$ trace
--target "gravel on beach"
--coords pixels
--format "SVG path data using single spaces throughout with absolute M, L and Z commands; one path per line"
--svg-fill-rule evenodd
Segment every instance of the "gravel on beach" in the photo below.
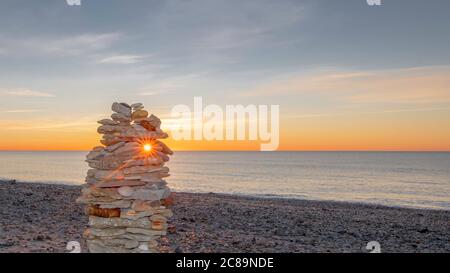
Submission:
M 175 193 L 175 203 L 172 209 L 174 213 L 170 223 L 175 227 L 161 242 L 161 252 L 364 252 L 369 252 L 366 248 L 368 242 L 375 241 L 380 242 L 381 252 L 450 252 L 450 211 L 397 208 L 381 206 L 339 202 L 247 197 L 218 194 Z M 87 224 L 87 218 L 83 212 L 83 206 L 75 203 L 75 199 L 80 195 L 80 187 L 76 186 L 0 181 L 0 252 L 69 252 L 65 245 L 70 241 L 80 241 L 83 253 L 86 249 L 81 235 Z

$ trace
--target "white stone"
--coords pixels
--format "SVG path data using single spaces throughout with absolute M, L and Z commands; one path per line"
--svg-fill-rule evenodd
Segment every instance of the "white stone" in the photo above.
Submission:
M 161 120 L 153 114 L 149 116 L 146 120 L 150 122 L 150 124 L 156 128 L 159 128 L 161 124 Z
M 148 130 L 146 129 L 140 125 L 138 124 L 134 124 L 133 123 L 132 128 L 140 132 L 145 132 Z
M 125 175 L 134 174 L 150 173 L 160 171 L 169 171 L 169 168 L 161 166 L 157 166 L 149 165 L 147 166 L 137 166 L 126 168 L 125 168 L 122 170 Z
M 139 242 L 137 241 L 131 240 L 127 240 L 124 245 L 125 245 L 125 248 L 129 249 L 136 248 L 139 244 Z
M 107 134 L 116 133 L 120 133 L 123 129 L 123 127 L 122 126 L 114 125 L 100 125 L 102 126 L 98 127 L 97 132 L 101 134 Z
M 148 245 L 144 243 L 142 244 L 140 244 L 138 248 L 141 250 L 146 251 L 150 250 L 149 249 Z
M 141 178 L 141 176 L 139 175 L 133 175 L 131 176 L 125 176 L 125 178 L 123 179 L 128 180 L 140 180 Z
M 118 188 L 118 193 L 123 196 L 127 197 L 131 196 L 134 192 L 133 188 L 132 188 L 129 186 L 126 186 Z
M 100 152 L 104 150 L 104 147 L 102 146 L 97 146 L 92 149 L 92 150 L 96 152 Z
M 124 218 L 117 217 L 111 218 L 106 218 L 93 216 L 89 216 L 89 224 L 91 227 L 98 228 L 112 228 L 123 227 L 138 228 L 147 229 L 151 228 L 151 223 L 149 219 L 147 218 L 142 218 L 135 220 L 131 220 Z
M 141 186 L 146 184 L 146 182 L 145 181 L 133 180 L 115 180 L 111 181 L 103 181 L 97 184 L 96 186 L 102 188 L 112 188 L 126 186 Z
M 96 169 L 89 169 L 87 172 L 87 177 L 95 177 L 95 175 L 97 171 Z
M 131 202 L 127 200 L 120 200 L 116 201 L 104 203 L 100 203 L 99 201 L 100 208 L 130 208 L 131 206 Z
M 110 119 L 103 119 L 96 122 L 100 123 L 98 124 L 107 125 L 117 125 L 120 124 L 116 121 L 114 121 Z
M 105 188 L 99 188 L 95 186 L 91 186 L 89 187 L 84 187 L 82 190 L 83 195 L 85 196 L 100 197 L 105 197 L 113 199 L 120 199 L 122 198 L 117 192 L 115 189 Z
M 134 228 L 126 228 L 126 232 L 127 232 L 135 234 L 139 234 L 151 236 L 156 236 L 160 235 L 164 236 L 168 233 L 164 230 L 160 231 L 148 229 Z
M 112 152 L 121 147 L 125 145 L 125 142 L 118 142 L 118 143 L 105 147 L 105 150 L 109 152 Z
M 167 186 L 166 188 L 157 190 L 146 189 L 138 190 L 140 191 L 135 191 L 131 196 L 132 199 L 135 199 L 149 201 L 156 201 L 167 198 L 170 193 L 170 191 Z
M 159 205 L 160 204 L 159 200 L 157 201 L 152 202 L 140 200 L 135 200 L 132 205 L 131 209 L 136 211 L 138 212 L 151 211 L 156 213 L 158 211 Z M 156 204 L 153 204 L 154 203 Z
M 131 116 L 129 117 L 123 114 L 119 113 L 113 113 L 111 116 L 112 119 L 119 122 L 131 122 Z
M 137 220 L 141 218 L 147 217 L 152 215 L 156 212 L 154 211 L 150 211 L 136 212 L 135 210 L 130 210 L 122 210 L 119 217 L 131 220 Z
M 143 176 L 142 176 L 140 180 L 144 182 L 151 183 L 159 183 L 164 182 L 164 180 L 158 177 L 151 176 L 147 176 L 145 175 Z
M 111 109 L 115 112 L 123 115 L 127 117 L 131 117 L 131 108 L 128 107 L 123 104 L 115 102 L 112 105 Z
M 147 242 L 150 246 L 155 247 L 157 246 L 157 243 L 155 239 L 159 237 L 155 236 L 152 236 L 136 234 L 127 233 L 123 235 L 120 236 L 123 238 L 129 239 L 130 240 L 134 240 L 140 242 Z
M 172 155 L 173 153 L 173 151 L 164 143 L 158 140 L 156 140 L 157 145 L 161 147 L 161 151 L 166 154 Z
M 105 153 L 101 151 L 90 151 L 87 155 L 87 157 L 86 155 L 87 160 L 92 160 L 105 156 Z
M 88 234 L 88 236 L 104 237 L 111 236 L 117 236 L 122 235 L 126 233 L 126 229 L 116 229 L 112 228 L 104 229 L 91 228 L 86 231 Z
M 153 214 L 150 218 L 151 221 L 158 221 L 167 222 L 167 218 L 162 215 L 156 214 L 154 216 Z
M 121 147 L 115 150 L 113 154 L 115 156 L 123 154 L 132 153 L 137 153 L 141 152 L 143 146 L 138 143 L 134 142 L 129 142 L 127 143 Z
M 143 107 L 143 104 L 141 103 L 135 103 L 131 105 L 131 109 L 132 107 L 133 109 Z
M 120 247 L 116 247 L 109 245 L 102 241 L 98 240 L 88 240 L 86 241 L 90 253 L 127 253 L 131 252 L 131 250 Z
M 138 159 L 131 159 L 124 162 L 125 164 L 126 162 L 126 166 L 130 167 L 141 166 L 147 166 L 151 165 L 155 166 L 159 166 L 164 163 L 163 162 L 157 158 L 149 157 L 148 158 Z

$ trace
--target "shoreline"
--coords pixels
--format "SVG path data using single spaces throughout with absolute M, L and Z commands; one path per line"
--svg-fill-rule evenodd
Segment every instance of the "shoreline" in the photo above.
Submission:
M 365 246 L 370 241 L 379 241 L 382 252 L 450 252 L 449 210 L 408 208 L 339 201 L 326 201 L 268 197 L 243 196 L 230 194 L 175 192 L 174 216 L 170 221 L 177 229 L 161 241 L 161 252 L 367 252 Z M 0 204 L 2 208 L 0 222 L 0 252 L 70 252 L 65 248 L 68 241 L 80 241 L 83 252 L 86 252 L 81 235 L 87 223 L 87 218 L 83 212 L 83 206 L 75 203 L 75 199 L 80 193 L 80 186 L 74 185 L 50 184 L 27 182 L 18 182 L 12 183 L 0 180 Z
M 214 194 L 218 196 L 229 197 L 236 197 L 246 199 L 265 199 L 269 200 L 278 201 L 301 202 L 305 201 L 308 202 L 317 202 L 321 203 L 324 202 L 340 204 L 347 205 L 354 205 L 374 207 L 381 207 L 397 209 L 406 209 L 432 211 L 450 211 L 450 208 L 434 208 L 430 207 L 408 206 L 391 205 L 372 203 L 365 202 L 331 200 L 319 199 L 311 199 L 303 198 L 287 197 L 280 195 L 271 194 L 269 195 L 255 195 L 242 193 L 229 193 L 201 192 L 171 191 L 175 193 L 186 194 Z M 15 183 L 53 185 L 59 186 L 76 187 L 80 187 L 83 185 L 76 185 L 59 181 L 28 181 L 13 179 L 7 179 L 0 177 L 0 183 L 7 183 L 11 181 Z

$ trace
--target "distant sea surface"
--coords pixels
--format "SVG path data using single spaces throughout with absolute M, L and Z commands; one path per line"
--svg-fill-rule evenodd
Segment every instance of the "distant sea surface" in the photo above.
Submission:
M 450 209 L 450 153 L 415 152 L 176 152 L 167 165 L 170 169 L 171 176 L 167 178 L 168 183 L 175 191 L 194 192 L 211 192 L 254 196 L 343 201 L 377 204 L 392 206 L 439 209 Z M 79 185 L 83 183 L 88 166 L 84 161 L 87 152 L 0 152 L 0 178 L 23 181 Z

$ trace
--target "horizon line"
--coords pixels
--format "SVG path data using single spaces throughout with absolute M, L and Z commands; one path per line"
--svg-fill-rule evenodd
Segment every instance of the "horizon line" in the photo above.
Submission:
M 410 152 L 421 153 L 419 152 L 428 153 L 432 152 L 437 153 L 450 153 L 450 150 L 280 150 L 270 151 L 248 150 L 172 150 L 175 152 L 403 152 L 407 153 Z M 0 149 L 0 152 L 88 152 L 92 150 L 4 150 Z

